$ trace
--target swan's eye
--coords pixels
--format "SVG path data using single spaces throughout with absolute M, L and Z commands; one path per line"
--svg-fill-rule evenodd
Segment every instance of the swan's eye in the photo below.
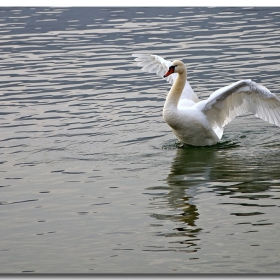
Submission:
M 178 65 L 174 65 L 170 66 L 167 72 L 163 77 L 165 78 L 170 75 L 174 73 L 175 71 L 175 67 Z
M 175 68 L 175 67 L 179 66 L 177 65 L 173 65 L 169 67 L 169 71 L 171 68 L 174 72 Z

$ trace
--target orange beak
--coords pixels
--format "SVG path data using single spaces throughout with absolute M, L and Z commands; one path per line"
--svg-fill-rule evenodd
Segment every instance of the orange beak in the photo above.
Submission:
M 174 73 L 174 67 L 170 67 L 168 71 L 167 71 L 163 77 L 165 78 L 166 77 Z

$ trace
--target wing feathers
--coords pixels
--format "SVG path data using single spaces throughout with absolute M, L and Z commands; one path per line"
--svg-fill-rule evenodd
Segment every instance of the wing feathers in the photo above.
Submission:
M 164 74 L 166 73 L 172 63 L 171 61 L 166 60 L 160 56 L 147 54 L 132 54 L 133 57 L 137 57 L 134 60 L 138 62 L 138 66 L 142 67 L 141 71 L 142 70 L 145 72 L 154 73 L 156 74 L 163 79 Z M 197 96 L 192 89 L 187 80 L 186 83 L 185 87 L 181 96 L 181 100 L 185 99 L 188 100 L 193 100 L 194 102 L 198 102 L 198 98 Z M 170 83 L 171 84 L 173 84 L 176 79 L 178 75 L 177 73 L 173 73 L 164 79 Z
M 256 83 L 250 80 L 243 80 L 218 90 L 211 95 L 205 105 L 203 112 L 207 115 L 209 122 L 213 127 L 217 126 L 222 129 L 226 125 L 236 117 L 242 114 L 249 112 L 253 113 L 256 116 L 274 125 L 280 126 L 280 100 L 264 86 L 256 84 Z
M 137 58 L 133 59 L 138 62 L 137 66 L 143 67 L 141 70 L 145 72 L 154 73 L 156 73 L 159 77 L 163 78 L 163 75 L 166 73 L 172 62 L 168 61 L 161 57 L 156 55 L 142 54 L 133 54 L 131 55 Z M 165 78 L 169 83 L 173 84 L 177 76 L 177 72 Z

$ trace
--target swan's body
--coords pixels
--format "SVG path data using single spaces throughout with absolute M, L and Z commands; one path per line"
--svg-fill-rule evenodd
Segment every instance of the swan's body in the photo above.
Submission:
M 207 100 L 200 101 L 187 81 L 187 69 L 183 62 L 176 60 L 172 62 L 166 60 L 156 55 L 134 54 L 139 66 L 144 66 L 141 70 L 149 72 L 156 73 L 160 76 L 166 78 L 172 85 L 165 102 L 163 110 L 163 117 L 166 123 L 169 125 L 180 142 L 195 146 L 207 146 L 216 144 L 222 138 L 224 126 L 234 119 L 237 116 L 249 112 L 262 119 L 272 124 L 280 126 L 280 100 L 265 87 L 250 80 L 242 80 L 217 90 L 209 96 Z

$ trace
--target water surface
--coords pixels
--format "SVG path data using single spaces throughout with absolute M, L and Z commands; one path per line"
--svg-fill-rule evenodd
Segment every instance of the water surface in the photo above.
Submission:
M 0 273 L 279 273 L 279 259 L 280 245 L 279 236 L 280 178 L 279 174 L 280 156 L 280 129 L 250 115 L 239 117 L 226 127 L 222 143 L 210 148 L 180 147 L 168 126 L 163 122 L 161 114 L 165 98 L 170 86 L 155 75 L 143 73 L 133 60 L 132 53 L 148 53 L 160 55 L 170 60 L 181 59 L 187 64 L 189 82 L 200 98 L 207 98 L 214 90 L 241 79 L 251 79 L 264 85 L 279 97 L 280 55 L 280 7 L 246 8 L 168 7 L 164 8 L 124 7 L 63 7 L 1 7 L 0 12 L 0 81 L 0 123 L 1 127 L 0 148 L 0 206 L 1 212 Z

